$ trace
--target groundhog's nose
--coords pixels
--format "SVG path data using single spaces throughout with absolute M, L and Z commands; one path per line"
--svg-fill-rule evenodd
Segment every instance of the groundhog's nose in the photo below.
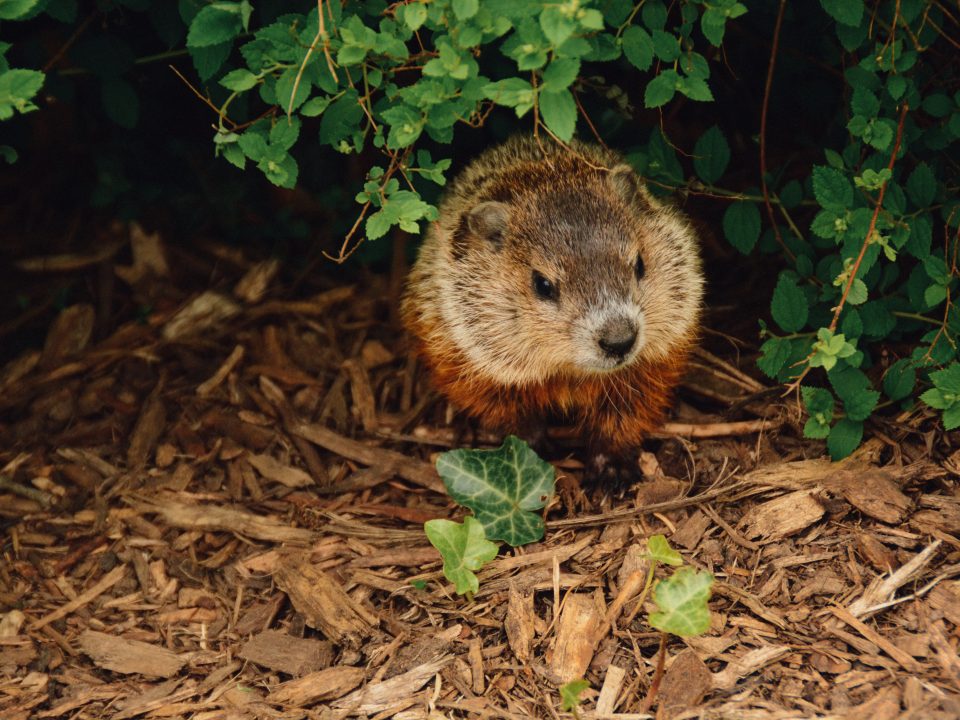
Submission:
M 608 357 L 621 359 L 631 351 L 636 341 L 638 332 L 636 324 L 625 318 L 617 318 L 606 323 L 601 329 L 598 341 L 599 346 Z

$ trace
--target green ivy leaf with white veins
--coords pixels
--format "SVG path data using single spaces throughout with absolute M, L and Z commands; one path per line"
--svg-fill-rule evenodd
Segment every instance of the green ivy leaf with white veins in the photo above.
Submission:
M 478 450 L 460 449 L 441 454 L 436 461 L 437 469 L 451 497 L 458 503 L 472 509 L 490 540 L 502 540 L 513 546 L 539 541 L 544 535 L 544 523 L 542 517 L 534 511 L 544 508 L 554 492 L 555 472 L 552 466 L 538 457 L 526 443 L 514 436 L 508 436 L 501 447 L 495 450 Z
M 444 576 L 453 583 L 458 594 L 474 593 L 478 590 L 479 582 L 474 572 L 479 570 L 496 556 L 499 550 L 498 545 L 486 539 L 482 525 L 473 516 L 467 516 L 462 524 L 443 519 L 429 520 L 423 526 L 430 543 L 440 552 L 444 562 L 443 568 Z
M 659 610 L 649 615 L 650 624 L 661 631 L 682 637 L 696 636 L 708 631 L 710 624 L 710 612 L 707 604 L 714 579 L 712 573 L 699 571 L 689 567 L 681 567 L 670 578 L 659 581 L 654 587 L 653 598 Z

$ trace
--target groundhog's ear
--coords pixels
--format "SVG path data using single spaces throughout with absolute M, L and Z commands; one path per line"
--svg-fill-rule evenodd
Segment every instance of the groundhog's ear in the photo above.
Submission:
M 508 223 L 509 217 L 509 206 L 500 202 L 489 201 L 479 203 L 468 213 L 467 220 L 471 233 L 497 244 L 499 243 Z
M 637 203 L 651 209 L 657 207 L 657 203 L 652 197 L 632 167 L 622 162 L 609 170 L 608 180 L 615 191 L 626 203 Z

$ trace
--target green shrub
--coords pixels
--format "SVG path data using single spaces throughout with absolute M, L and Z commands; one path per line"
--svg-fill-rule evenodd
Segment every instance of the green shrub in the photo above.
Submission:
M 130 81 L 133 71 L 147 62 L 190 54 L 194 89 L 218 111 L 213 143 L 216 154 L 241 170 L 253 164 L 273 185 L 296 186 L 302 158 L 319 143 L 331 153 L 364 154 L 367 180 L 357 191 L 357 220 L 334 259 L 343 261 L 363 242 L 383 237 L 395 226 L 413 234 L 437 215 L 430 199 L 444 182 L 451 160 L 435 158 L 468 128 L 501 121 L 497 106 L 507 108 L 536 132 L 563 141 L 595 132 L 623 139 L 631 160 L 656 188 L 721 198 L 727 204 L 721 223 L 725 237 L 738 252 L 781 264 L 770 307 L 773 324 L 761 323 L 763 373 L 800 391 L 810 416 L 805 435 L 825 439 L 834 459 L 847 455 L 860 443 L 864 422 L 881 407 L 911 407 L 918 399 L 943 412 L 945 428 L 960 426 L 956 350 L 960 313 L 957 308 L 959 91 L 956 15 L 927 0 L 821 0 L 819 5 L 686 0 L 528 2 L 524 0 L 457 0 L 299 3 L 265 0 L 255 8 L 247 1 L 100 0 L 97 12 L 143 16 L 155 32 L 154 43 L 118 37 L 108 58 L 91 41 L 73 59 L 100 80 L 104 113 L 121 127 L 137 127 L 143 90 Z M 75 0 L 0 0 L 1 31 L 57 21 L 68 32 L 84 30 Z M 45 76 L 34 68 L 10 67 L 11 44 L 0 42 L 0 119 L 33 110 Z M 675 145 L 674 118 L 692 107 L 717 118 L 697 139 Z M 638 140 L 633 95 L 649 110 L 659 109 L 661 122 Z M 755 136 L 756 116 L 744 117 L 743 95 L 762 100 L 764 121 Z M 726 60 L 735 53 L 747 77 L 732 77 Z M 773 157 L 762 178 L 753 159 Z M 765 88 L 769 56 L 778 63 Z

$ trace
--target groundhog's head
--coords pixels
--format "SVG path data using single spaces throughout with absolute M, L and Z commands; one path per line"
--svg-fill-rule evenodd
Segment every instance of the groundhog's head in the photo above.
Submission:
M 679 213 L 654 201 L 630 166 L 594 167 L 570 155 L 550 161 L 521 164 L 483 185 L 473 197 L 461 197 L 466 206 L 450 231 L 448 249 L 453 271 L 444 283 L 443 314 L 456 345 L 469 357 L 475 369 L 503 383 L 526 384 L 560 374 L 586 375 L 613 373 L 641 360 L 663 361 L 693 337 L 701 303 L 702 279 L 694 232 Z

